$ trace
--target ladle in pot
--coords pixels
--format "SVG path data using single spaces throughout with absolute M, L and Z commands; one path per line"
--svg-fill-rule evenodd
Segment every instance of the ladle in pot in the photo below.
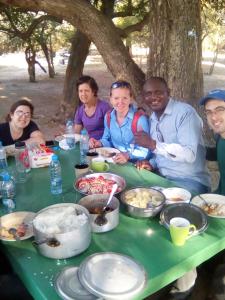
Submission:
M 107 202 L 106 205 L 105 205 L 100 213 L 96 218 L 94 222 L 95 223 L 99 226 L 101 226 L 105 225 L 108 221 L 106 217 L 105 216 L 108 211 L 108 207 L 118 187 L 119 186 L 115 183 L 113 186 Z
M 45 244 L 45 242 L 48 246 L 53 247 L 57 247 L 61 244 L 60 243 L 55 237 L 50 237 L 52 238 L 48 238 L 44 240 L 40 241 L 34 241 L 33 244 L 39 246 L 37 245 Z

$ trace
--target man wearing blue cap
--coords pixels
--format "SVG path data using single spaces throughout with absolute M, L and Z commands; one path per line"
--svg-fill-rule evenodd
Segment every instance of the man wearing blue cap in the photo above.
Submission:
M 220 174 L 220 180 L 218 188 L 216 192 L 221 195 L 225 195 L 225 90 L 221 90 L 213 90 L 200 100 L 199 104 L 204 106 L 208 124 L 211 129 L 213 130 L 216 135 L 216 147 L 214 152 L 208 151 L 207 159 L 212 160 L 217 160 L 219 168 Z
M 220 178 L 219 185 L 217 189 L 216 193 L 223 195 L 225 195 L 225 90 L 216 89 L 211 91 L 204 97 L 200 100 L 199 104 L 204 106 L 208 124 L 210 128 L 214 131 L 216 138 L 216 147 L 207 149 L 207 160 L 217 160 L 219 168 L 220 174 Z M 220 253 L 214 258 L 210 260 L 208 265 L 206 262 L 206 269 L 209 264 L 209 272 L 211 272 L 210 263 L 214 265 L 215 270 L 214 274 L 212 278 L 212 291 L 211 289 L 213 299 L 225 299 L 225 262 L 224 251 Z M 218 261 L 219 263 L 215 268 Z

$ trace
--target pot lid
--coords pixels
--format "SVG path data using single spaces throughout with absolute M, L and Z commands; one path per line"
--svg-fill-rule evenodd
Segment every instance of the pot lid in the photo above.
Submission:
M 100 299 L 88 292 L 81 284 L 78 278 L 78 267 L 72 266 L 74 267 L 67 267 L 62 270 L 59 274 L 57 274 L 55 281 L 55 288 L 58 294 L 62 299 L 67 300 L 91 300 Z
M 103 253 L 97 253 L 90 256 L 85 259 L 81 264 L 78 271 L 78 276 L 82 285 L 90 292 L 95 295 L 108 299 L 115 299 L 119 300 L 124 299 L 131 299 L 137 294 L 145 287 L 147 275 L 143 267 L 132 258 L 128 256 L 117 253 L 109 252 L 105 252 Z

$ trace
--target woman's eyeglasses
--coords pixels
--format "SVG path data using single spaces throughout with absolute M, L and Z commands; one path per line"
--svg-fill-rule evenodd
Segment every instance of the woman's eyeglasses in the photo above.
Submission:
M 159 123 L 157 123 L 156 128 L 157 137 L 159 142 L 164 142 L 164 139 L 161 131 L 159 127 Z
M 15 114 L 19 117 L 25 116 L 23 117 L 27 118 L 31 118 L 31 113 L 29 112 L 24 112 L 20 110 L 16 111 L 15 110 Z
M 114 82 L 111 86 L 111 89 L 114 89 L 124 87 L 131 89 L 131 87 L 130 83 L 129 83 L 125 81 L 118 81 Z

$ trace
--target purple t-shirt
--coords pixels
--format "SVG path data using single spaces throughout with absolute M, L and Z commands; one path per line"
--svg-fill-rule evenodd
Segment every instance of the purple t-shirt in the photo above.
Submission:
M 92 137 L 98 140 L 102 137 L 104 130 L 104 117 L 106 112 L 110 110 L 111 110 L 111 108 L 108 102 L 100 100 L 98 100 L 97 104 L 96 109 L 93 115 L 89 117 L 85 112 L 83 103 L 81 106 L 80 105 L 76 111 L 74 119 L 74 124 L 78 124 L 81 125 L 88 131 L 89 137 Z

